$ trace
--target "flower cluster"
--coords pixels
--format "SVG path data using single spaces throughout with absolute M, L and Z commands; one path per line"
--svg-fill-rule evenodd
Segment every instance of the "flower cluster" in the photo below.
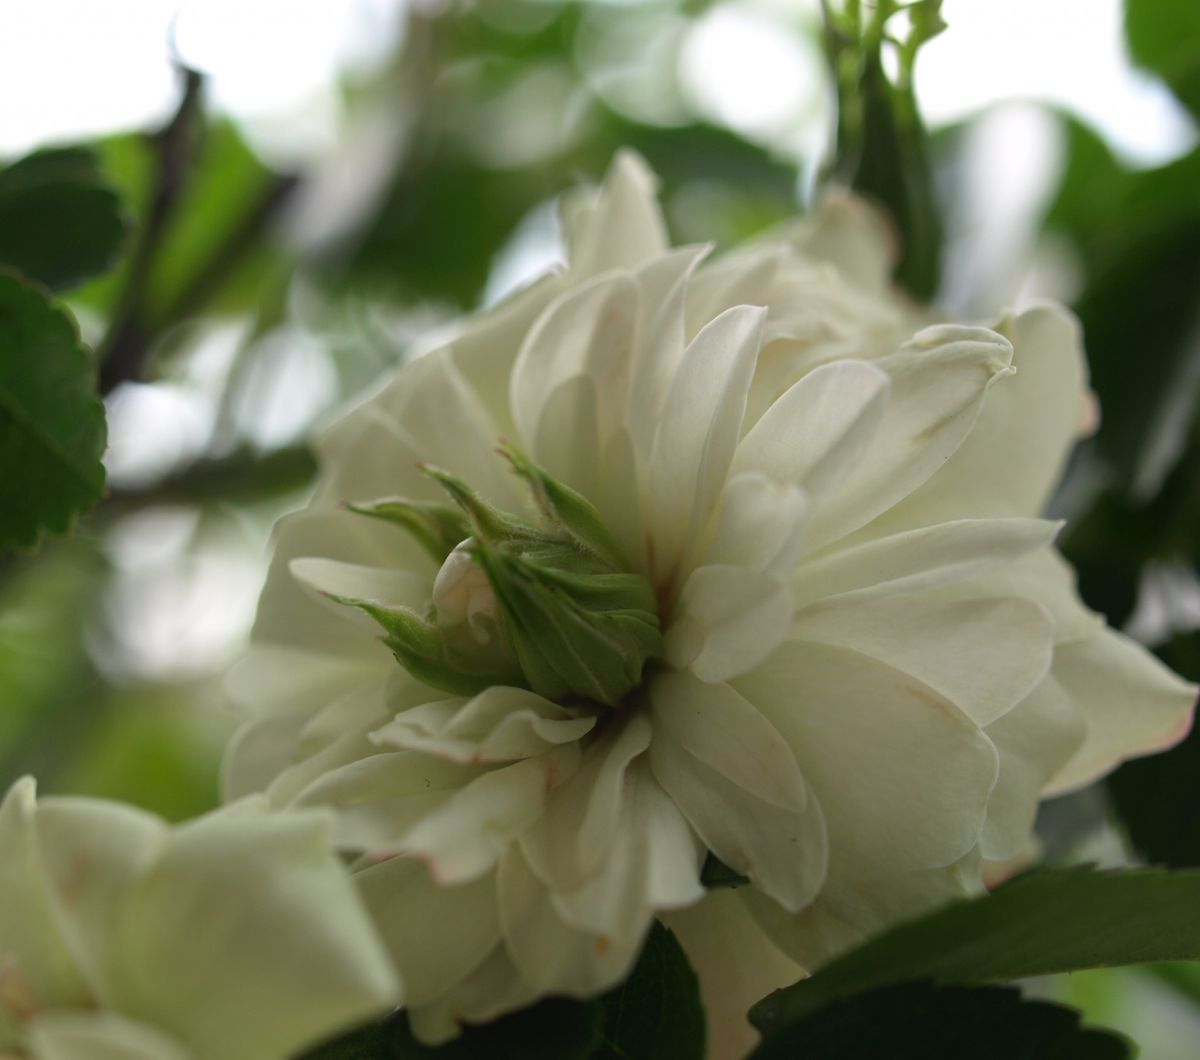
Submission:
M 1083 785 L 1126 757 L 1168 746 L 1186 731 L 1194 691 L 1081 604 L 1053 542 L 1058 525 L 1037 518 L 1089 413 L 1078 325 L 1061 309 L 1046 305 L 986 327 L 941 323 L 892 293 L 887 228 L 862 202 L 831 195 L 810 218 L 709 262 L 711 247 L 670 248 L 645 165 L 622 153 L 601 188 L 568 195 L 562 210 L 569 264 L 468 323 L 450 344 L 400 369 L 320 436 L 321 478 L 309 507 L 281 522 L 250 650 L 232 679 L 247 718 L 225 761 L 228 796 L 262 791 L 275 808 L 332 807 L 338 846 L 355 858 L 356 881 L 400 973 L 413 1027 L 433 1042 L 546 994 L 595 995 L 626 975 L 654 916 L 674 924 L 709 990 L 714 1056 L 745 1045 L 744 1010 L 755 998 L 890 922 L 981 886 L 982 865 L 1026 852 L 1038 799 Z M 744 888 L 706 895 L 700 874 L 711 856 L 748 880 Z

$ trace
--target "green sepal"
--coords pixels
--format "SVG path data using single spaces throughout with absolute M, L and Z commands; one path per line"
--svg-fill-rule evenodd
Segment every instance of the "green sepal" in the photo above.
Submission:
M 494 685 L 512 685 L 523 687 L 525 682 L 519 670 L 499 654 L 473 645 L 469 651 L 458 650 L 442 629 L 413 611 L 403 608 L 387 608 L 370 601 L 330 594 L 330 600 L 359 609 L 376 621 L 386 634 L 381 639 L 404 669 L 421 682 L 454 695 L 473 696 Z
M 442 563 L 453 549 L 470 534 L 469 524 L 458 506 L 441 502 L 411 500 L 397 497 L 367 502 L 345 504 L 350 511 L 392 523 L 408 531 L 424 549 L 438 564 Z
M 552 476 L 509 444 L 503 443 L 500 452 L 511 464 L 516 474 L 526 482 L 530 489 L 534 502 L 549 524 L 566 532 L 575 543 L 593 552 L 600 558 L 617 569 L 627 566 L 620 547 L 593 504 L 580 494 Z
M 609 706 L 616 706 L 641 683 L 646 661 L 662 653 L 662 636 L 650 586 L 642 576 L 618 572 L 583 575 L 547 567 L 501 549 L 478 546 L 477 559 L 487 575 L 503 611 L 509 641 L 533 690 L 553 700 L 576 695 Z

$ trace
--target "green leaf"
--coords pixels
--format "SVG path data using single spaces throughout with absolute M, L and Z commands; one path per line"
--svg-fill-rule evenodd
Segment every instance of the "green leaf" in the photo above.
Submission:
M 751 1008 L 750 1019 L 764 1034 L 782 1028 L 837 1000 L 881 986 L 926 979 L 939 984 L 975 985 L 1088 968 L 1200 958 L 1200 871 L 1167 872 L 1152 870 L 1101 872 L 1083 869 L 1032 872 L 979 899 L 956 902 L 922 919 L 898 927 L 835 960 L 808 979 L 771 994 Z
M 705 1054 L 706 1026 L 698 981 L 681 947 L 670 930 L 656 922 L 629 980 L 602 998 L 603 1014 L 602 1044 L 592 1055 L 592 1060 L 702 1060 Z
M 119 196 L 103 175 L 95 152 L 82 148 L 59 148 L 35 152 L 0 170 L 0 264 L 11 266 L 35 280 L 55 290 L 66 289 L 107 270 L 123 247 L 128 226 Z
M 44 531 L 65 532 L 78 514 L 95 503 L 103 492 L 105 474 L 100 460 L 106 437 L 104 409 L 93 388 L 94 368 L 72 320 L 33 286 L 14 275 L 0 272 L 0 549 L 33 546 Z
M 1200 117 L 1200 6 L 1192 0 L 1126 0 L 1125 7 L 1126 34 L 1131 54 L 1135 62 L 1161 76 L 1185 105 L 1196 115 Z
M 974 1060 L 1122 1060 L 1131 1056 L 1129 1043 L 1111 1032 L 1081 1028 L 1076 1010 L 1048 1002 L 1024 1000 L 1017 989 L 1002 987 L 938 987 L 928 983 L 914 983 L 875 990 L 835 1003 L 773 1035 L 751 1054 L 750 1060 L 848 1060 L 865 1057 L 886 1057 L 890 1060 L 929 1060 L 933 1058 L 970 1058 Z
M 458 1038 L 438 1047 L 425 1046 L 414 1037 L 405 1014 L 401 1011 L 383 1023 L 360 1029 L 322 1046 L 305 1055 L 301 1060 L 548 1060 L 584 1060 L 591 1056 L 599 1038 L 601 1011 L 599 1003 L 553 998 L 482 1026 L 466 1028 Z

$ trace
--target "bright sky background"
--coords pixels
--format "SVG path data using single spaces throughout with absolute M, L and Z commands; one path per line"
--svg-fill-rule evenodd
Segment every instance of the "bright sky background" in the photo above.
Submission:
M 253 125 L 252 134 L 267 152 L 293 156 L 328 147 L 336 135 L 338 105 L 334 88 L 340 71 L 370 68 L 396 39 L 405 0 L 0 0 L 0 154 L 15 155 L 35 145 L 148 125 L 168 114 L 176 93 L 168 59 L 170 39 L 186 61 L 213 74 L 212 95 L 217 105 Z M 956 120 L 998 100 L 1020 97 L 1050 101 L 1071 108 L 1095 124 L 1124 155 L 1147 165 L 1175 156 L 1195 141 L 1195 130 L 1165 89 L 1131 68 L 1123 52 L 1120 0 L 946 0 L 944 12 L 952 28 L 927 47 L 918 65 L 918 89 L 924 110 L 934 124 Z M 684 35 L 677 52 L 685 91 L 696 109 L 758 138 L 787 140 L 799 149 L 819 138 L 822 91 L 814 48 L 777 28 L 815 17 L 816 0 L 737 0 L 717 6 Z

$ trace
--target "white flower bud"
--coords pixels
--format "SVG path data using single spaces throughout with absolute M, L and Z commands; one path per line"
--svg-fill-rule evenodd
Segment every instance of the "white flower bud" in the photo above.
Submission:
M 486 574 L 476 561 L 471 549 L 472 541 L 468 539 L 459 543 L 449 554 L 439 570 L 434 582 L 432 594 L 437 624 L 445 630 L 465 623 L 473 639 L 481 644 L 491 643 L 496 632 L 497 601 Z

